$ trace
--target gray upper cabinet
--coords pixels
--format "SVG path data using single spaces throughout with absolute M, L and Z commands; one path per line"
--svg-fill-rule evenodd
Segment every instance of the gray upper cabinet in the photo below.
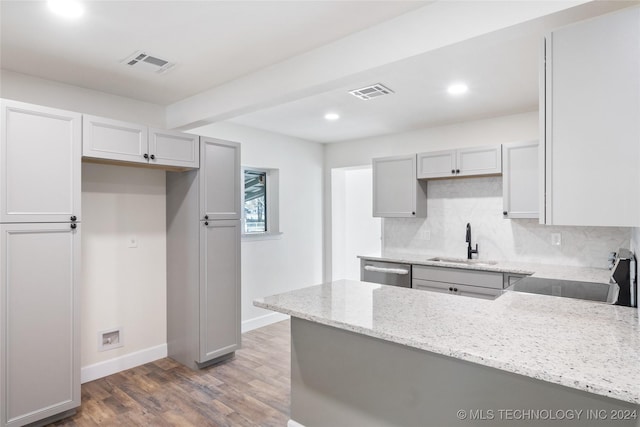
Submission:
M 129 162 L 148 163 L 148 131 L 147 126 L 88 115 L 83 115 L 83 156 L 93 158 Z
M 211 138 L 201 137 L 201 164 L 204 169 L 200 175 L 201 207 L 201 214 L 200 218 L 212 220 L 241 219 L 241 183 L 240 160 L 240 144 Z
M 150 155 L 149 160 L 149 164 L 172 166 L 190 168 L 199 168 L 199 136 L 180 132 L 149 128 L 149 136 L 148 150 Z
M 557 225 L 602 226 L 640 226 L 640 194 L 636 187 L 640 179 L 640 142 L 640 8 L 633 7 L 571 25 L 551 32 L 546 36 L 544 56 L 546 61 L 542 61 L 541 121 L 543 138 L 542 150 L 545 161 L 545 192 L 542 201 L 540 223 Z
M 81 180 L 81 114 L 7 100 L 1 100 L 2 120 L 0 147 L 0 223 L 39 222 L 60 222 L 69 221 L 71 216 L 80 219 Z
M 373 217 L 426 217 L 426 183 L 418 181 L 416 177 L 416 154 L 411 155 L 379 158 L 372 159 L 373 173 Z
M 417 175 L 418 179 L 440 178 L 486 175 L 493 175 L 502 173 L 502 154 L 500 144 L 495 146 L 477 147 L 473 147 L 461 149 L 418 153 L 417 158 L 418 168 Z
M 503 152 L 503 214 L 504 218 L 538 218 L 539 214 L 539 145 L 537 141 L 528 141 L 503 144 L 502 148 Z
M 195 135 L 152 128 L 143 125 L 88 115 L 83 115 L 83 148 L 82 153 L 85 158 L 121 162 L 129 162 L 141 164 L 180 168 L 197 168 L 199 164 L 199 137 Z
M 21 224 L 0 224 L 0 295 L 0 377 L 2 385 L 0 389 L 1 426 L 21 426 L 70 411 L 80 405 L 79 289 L 80 265 L 80 228 L 71 229 L 69 223 Z

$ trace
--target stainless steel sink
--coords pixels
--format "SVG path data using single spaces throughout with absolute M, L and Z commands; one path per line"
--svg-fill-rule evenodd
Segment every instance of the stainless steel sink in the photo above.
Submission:
M 480 260 L 471 260 L 458 258 L 438 257 L 434 257 L 436 258 L 431 258 L 426 261 L 439 262 L 449 264 L 471 265 L 480 266 L 492 266 L 498 263 L 494 261 Z

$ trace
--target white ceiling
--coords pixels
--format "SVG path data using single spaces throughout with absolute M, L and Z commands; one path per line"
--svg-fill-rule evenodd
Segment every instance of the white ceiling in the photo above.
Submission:
M 319 142 L 336 142 L 401 132 L 425 127 L 538 110 L 538 87 L 541 41 L 548 30 L 628 5 L 612 2 L 601 2 L 581 6 L 508 28 L 371 70 L 355 78 L 348 84 L 327 92 L 230 119 L 235 123 Z M 350 95 L 347 91 L 379 82 L 393 90 L 394 94 L 364 101 Z M 466 82 L 470 91 L 462 96 L 451 96 L 446 91 L 448 84 L 459 81 Z M 336 112 L 342 117 L 336 121 L 326 121 L 323 116 L 328 112 Z
M 591 2 L 573 7 L 577 3 L 564 2 L 569 9 L 444 47 L 400 60 L 378 62 L 374 69 L 363 63 L 362 71 L 328 82 L 296 97 L 278 99 L 278 91 L 270 103 L 250 91 L 244 81 L 254 82 L 253 88 L 267 87 L 285 91 L 292 76 L 299 83 L 311 73 L 326 72 L 343 64 L 362 60 L 386 42 L 385 49 L 400 52 L 399 59 L 415 37 L 407 37 L 397 46 L 379 37 L 419 31 L 404 25 L 409 21 L 423 29 L 425 20 L 432 19 L 433 35 L 437 38 L 444 26 L 454 28 L 460 23 L 438 20 L 437 11 L 455 11 L 450 19 L 475 7 L 488 16 L 478 20 L 478 29 L 487 28 L 487 18 L 515 16 L 535 6 L 535 1 L 507 3 L 495 10 L 495 2 L 365 1 L 298 0 L 294 1 L 85 1 L 86 15 L 77 21 L 64 21 L 50 13 L 44 1 L 0 1 L 0 68 L 173 108 L 186 102 L 188 107 L 212 103 L 233 104 L 234 92 L 253 104 L 229 116 L 234 123 L 320 142 L 335 142 L 411 130 L 416 128 L 535 110 L 538 102 L 538 61 L 542 34 L 551 29 L 639 2 Z M 138 50 L 179 64 L 163 76 L 129 68 L 119 62 Z M 383 83 L 395 91 L 394 95 L 363 102 L 346 91 L 375 83 Z M 446 85 L 455 80 L 466 81 L 470 88 L 468 95 L 454 99 L 446 94 Z M 341 120 L 329 123 L 322 118 L 329 111 L 341 113 Z M 278 76 L 278 64 L 302 64 Z M 332 45 L 340 55 L 328 56 L 326 48 L 319 56 L 310 55 Z M 318 56 L 324 58 L 314 69 L 311 64 Z M 209 110 L 205 109 L 196 120 L 205 119 Z M 459 22 L 472 22 L 467 15 Z M 196 121 L 179 117 L 185 123 Z
M 61 19 L 50 12 L 45 1 L 2 1 L 0 5 L 0 68 L 162 105 L 169 104 L 307 51 L 424 5 L 425 1 L 114 1 L 84 1 L 85 13 L 82 18 L 74 21 Z M 138 50 L 145 50 L 150 54 L 179 64 L 163 76 L 125 67 L 120 61 Z

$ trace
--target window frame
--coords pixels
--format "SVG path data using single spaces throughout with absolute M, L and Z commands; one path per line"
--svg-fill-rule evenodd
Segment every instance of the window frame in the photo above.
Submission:
M 279 169 L 259 167 L 243 166 L 241 168 L 242 195 L 241 224 L 241 235 L 243 241 L 276 239 L 283 235 L 280 230 L 279 217 Z M 245 195 L 244 180 L 246 171 L 248 171 L 265 174 L 266 181 L 265 192 L 265 205 L 266 231 L 262 232 L 255 232 L 245 233 L 246 222 L 245 213 Z

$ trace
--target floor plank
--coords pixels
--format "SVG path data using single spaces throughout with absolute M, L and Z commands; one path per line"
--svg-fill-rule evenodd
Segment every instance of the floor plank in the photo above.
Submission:
M 236 352 L 235 358 L 214 366 L 194 371 L 168 358 L 160 360 L 97 380 L 82 385 L 82 404 L 76 415 L 50 425 L 71 427 L 118 426 L 157 426 L 268 427 L 285 426 L 289 418 L 290 390 L 290 321 L 284 321 L 243 334 L 242 349 Z

